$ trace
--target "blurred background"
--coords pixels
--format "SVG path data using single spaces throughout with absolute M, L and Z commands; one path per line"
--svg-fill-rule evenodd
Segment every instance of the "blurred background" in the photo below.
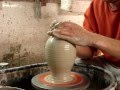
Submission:
M 91 1 L 92 0 L 0 0 L 0 63 L 5 62 L 9 63 L 8 68 L 22 66 L 31 64 L 45 62 L 44 53 L 44 49 L 46 41 L 48 38 L 47 31 L 48 31 L 51 24 L 54 20 L 63 21 L 71 21 L 76 23 L 80 25 L 82 25 L 84 17 L 84 13 L 89 5 Z

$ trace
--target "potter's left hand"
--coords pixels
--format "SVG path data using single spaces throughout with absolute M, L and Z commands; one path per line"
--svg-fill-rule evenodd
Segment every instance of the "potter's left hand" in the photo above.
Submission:
M 94 34 L 86 30 L 80 26 L 74 23 L 70 22 L 62 22 L 64 23 L 60 23 L 57 28 L 53 30 L 48 32 L 48 35 L 55 36 L 55 37 L 69 41 L 71 43 L 75 44 L 75 45 L 90 46 L 93 44 L 93 40 L 94 38 L 92 34 Z

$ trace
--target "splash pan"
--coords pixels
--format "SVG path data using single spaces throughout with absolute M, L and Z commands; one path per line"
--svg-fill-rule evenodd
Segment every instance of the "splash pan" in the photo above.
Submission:
M 5 86 L 2 86 L 1 85 L 0 90 L 23 90 L 25 89 L 21 89 L 16 87 Z
M 32 78 L 32 84 L 35 89 L 40 90 L 52 89 L 53 90 L 110 90 L 110 89 L 115 87 L 116 83 L 114 76 L 108 71 L 101 68 L 89 65 L 82 64 L 78 64 L 74 65 L 73 69 L 72 70 L 71 75 L 74 79 L 71 81 L 66 83 L 58 84 L 54 84 L 50 82 L 46 79 L 50 76 L 49 66 L 46 64 L 41 66 L 40 67 L 40 74 L 37 75 Z

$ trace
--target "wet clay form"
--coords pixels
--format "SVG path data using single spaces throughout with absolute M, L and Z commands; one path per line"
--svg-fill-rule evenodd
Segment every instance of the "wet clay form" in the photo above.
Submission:
M 74 61 L 76 57 L 76 50 L 75 46 L 68 42 L 51 36 L 47 41 L 46 43 L 45 50 L 45 54 L 46 60 L 50 69 L 50 71 L 48 72 L 37 75 L 32 79 L 32 83 L 34 87 L 40 89 L 40 88 L 49 89 L 56 89 L 65 88 L 69 89 L 67 88 L 73 88 L 71 89 L 75 88 L 80 87 L 78 88 L 84 89 L 88 87 L 89 85 L 89 80 L 85 75 L 76 73 L 71 71 L 72 68 L 74 64 Z

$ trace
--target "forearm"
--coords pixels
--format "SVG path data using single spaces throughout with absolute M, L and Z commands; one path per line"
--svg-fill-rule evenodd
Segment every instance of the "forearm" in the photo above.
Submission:
M 117 40 L 103 36 L 98 34 L 94 34 L 93 44 L 91 46 L 95 47 L 105 52 L 106 52 L 112 56 L 118 58 L 120 58 L 120 40 Z
M 88 47 L 80 46 L 76 45 L 77 56 L 81 58 L 82 59 L 87 59 L 93 57 L 94 54 L 96 50 L 90 47 Z

